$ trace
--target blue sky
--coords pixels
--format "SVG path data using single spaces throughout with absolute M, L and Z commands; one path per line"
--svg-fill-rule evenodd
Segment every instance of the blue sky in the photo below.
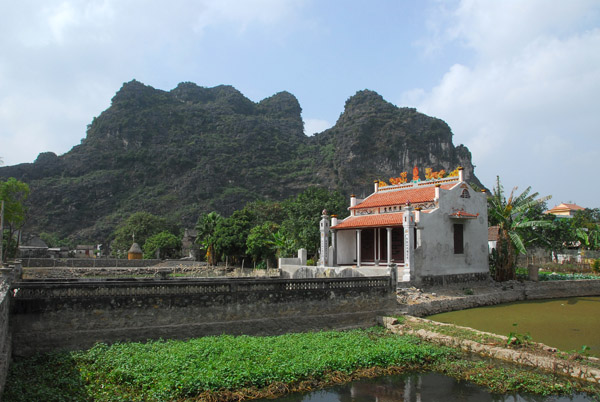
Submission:
M 301 103 L 307 136 L 332 126 L 343 110 L 345 101 L 360 89 L 376 90 L 388 101 L 399 106 L 416 107 L 419 111 L 445 120 L 453 130 L 455 145 L 466 144 L 472 152 L 476 175 L 490 188 L 498 174 L 507 190 L 517 185 L 520 191 L 530 185 L 542 195 L 552 195 L 549 206 L 568 201 L 587 207 L 600 207 L 599 171 L 600 151 L 600 3 L 596 0 L 411 1 L 243 0 L 43 0 L 25 0 L 0 4 L 0 155 L 5 165 L 32 162 L 40 152 L 65 153 L 84 138 L 86 125 L 110 105 L 110 99 L 123 83 L 134 79 L 166 91 L 186 80 L 207 87 L 229 83 L 255 102 L 284 90 L 293 93 Z

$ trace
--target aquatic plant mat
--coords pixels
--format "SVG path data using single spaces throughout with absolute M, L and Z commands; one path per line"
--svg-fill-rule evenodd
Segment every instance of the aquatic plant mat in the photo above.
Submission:
M 487 362 L 470 360 L 467 355 L 455 349 L 424 341 L 415 336 L 394 334 L 380 326 L 372 329 L 294 334 L 270 337 L 230 336 L 207 337 L 183 341 L 151 341 L 144 343 L 99 344 L 86 351 L 46 354 L 12 362 L 3 401 L 234 401 L 277 396 L 296 391 L 308 391 L 365 377 L 372 377 L 414 371 L 436 371 L 487 386 L 495 392 L 521 391 L 542 394 L 584 392 L 600 394 L 599 386 L 564 377 L 511 367 L 501 367 Z

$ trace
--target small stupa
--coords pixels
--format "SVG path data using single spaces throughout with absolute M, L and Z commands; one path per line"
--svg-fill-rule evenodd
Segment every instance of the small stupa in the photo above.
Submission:
M 141 248 L 138 243 L 135 242 L 135 235 L 134 233 L 132 237 L 133 239 L 133 243 L 131 247 L 128 252 L 128 260 L 141 259 L 143 258 L 143 252 Z

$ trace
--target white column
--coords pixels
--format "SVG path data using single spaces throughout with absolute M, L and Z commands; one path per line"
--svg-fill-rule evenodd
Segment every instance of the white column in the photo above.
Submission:
M 392 232 L 393 228 L 389 227 L 387 229 L 386 227 L 387 233 L 387 265 L 390 266 L 392 262 Z
M 373 235 L 373 239 L 374 257 L 374 263 L 377 264 L 377 259 L 378 261 L 377 255 L 378 241 L 377 237 L 377 233 L 378 229 L 374 227 L 373 231 L 374 231 Z
M 357 268 L 360 268 L 361 260 L 361 229 L 356 229 L 356 246 L 357 244 L 356 256 Z
M 404 209 L 403 218 L 404 240 L 404 268 L 402 278 L 403 282 L 411 280 L 411 271 L 414 271 L 414 231 L 415 225 L 413 209 L 409 204 Z
M 320 266 L 327 266 L 328 262 L 329 246 L 328 240 L 329 236 L 329 229 L 330 227 L 329 218 L 326 210 L 322 210 L 322 218 L 320 222 L 320 233 L 321 239 L 320 252 L 321 256 L 320 261 Z

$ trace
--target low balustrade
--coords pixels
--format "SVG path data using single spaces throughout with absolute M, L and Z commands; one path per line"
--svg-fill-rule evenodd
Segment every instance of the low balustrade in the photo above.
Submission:
M 156 296 L 210 294 L 236 293 L 247 292 L 288 292 L 314 290 L 372 289 L 376 288 L 393 290 L 393 284 L 390 277 L 372 277 L 301 279 L 237 279 L 215 280 L 198 279 L 174 280 L 113 280 L 29 281 L 16 282 L 12 284 L 12 297 L 17 300 L 40 299 L 74 298 Z

